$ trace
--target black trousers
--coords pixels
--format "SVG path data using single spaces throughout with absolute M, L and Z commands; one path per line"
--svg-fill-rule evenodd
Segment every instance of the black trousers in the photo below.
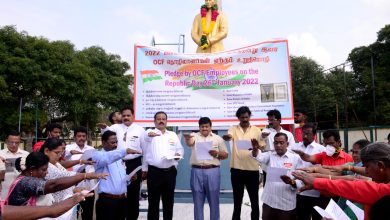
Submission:
M 82 210 L 81 214 L 82 220 L 93 220 L 93 215 L 95 200 L 95 194 L 94 196 L 85 198 L 85 201 L 80 202 L 80 205 Z
M 131 182 L 131 183 L 127 188 L 127 220 L 137 220 L 139 215 L 139 205 L 140 185 L 142 180 L 141 179 L 141 170 L 137 172 L 137 180 Z M 126 167 L 126 174 L 130 174 L 133 170 L 142 165 L 142 157 L 139 157 L 134 159 L 125 161 Z
M 233 191 L 234 207 L 232 219 L 235 220 L 239 220 L 241 213 L 241 208 L 244 192 L 244 188 L 246 188 L 250 199 L 251 205 L 251 220 L 258 220 L 260 215 L 259 206 L 259 193 L 258 195 L 259 187 L 259 171 L 254 171 L 242 170 L 231 168 L 231 180 Z
M 296 220 L 297 218 L 296 219 L 295 208 L 294 210 L 286 211 L 273 208 L 264 203 L 262 207 L 263 209 L 262 219 L 265 220 Z M 298 219 L 300 220 L 299 217 Z
M 173 216 L 174 195 L 174 191 L 176 183 L 176 179 L 177 171 L 174 166 L 166 169 L 162 169 L 149 165 L 148 168 L 147 182 L 148 196 L 148 202 L 149 203 L 147 220 L 159 220 L 159 207 L 160 199 L 161 197 L 163 208 L 163 220 L 171 220 Z
M 116 199 L 112 198 L 108 198 L 100 196 L 99 197 L 96 203 L 96 220 L 125 220 L 127 212 L 126 208 L 126 204 L 127 202 L 126 198 Z
M 318 213 L 313 207 L 316 206 L 320 206 L 320 198 L 318 197 L 314 197 L 299 195 L 297 195 L 297 203 L 296 207 L 297 215 L 297 219 L 302 220 L 321 220 L 322 218 Z

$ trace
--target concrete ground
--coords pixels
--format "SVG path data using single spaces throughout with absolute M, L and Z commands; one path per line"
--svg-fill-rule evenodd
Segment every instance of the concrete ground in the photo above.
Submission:
M 183 203 L 175 201 L 174 207 L 173 220 L 194 220 L 193 213 L 193 203 L 189 202 Z M 233 202 L 227 203 L 220 204 L 220 220 L 226 220 L 231 219 L 233 211 Z M 249 197 L 245 189 L 245 191 L 241 213 L 241 219 L 250 219 L 250 214 L 251 210 Z M 140 201 L 140 215 L 138 219 L 143 220 L 147 220 L 147 210 L 148 204 L 147 200 L 143 200 L 145 201 Z M 208 204 L 205 204 L 204 213 L 205 219 L 209 219 L 209 209 Z M 160 202 L 160 219 L 162 219 L 162 207 Z M 260 205 L 260 215 L 261 213 L 261 209 L 262 203 L 259 197 Z M 259 192 L 259 196 L 261 195 L 263 188 L 261 187 Z

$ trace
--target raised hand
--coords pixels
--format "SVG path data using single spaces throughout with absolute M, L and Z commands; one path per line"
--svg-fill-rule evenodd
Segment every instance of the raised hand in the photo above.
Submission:
M 221 137 L 226 141 L 230 141 L 232 139 L 232 135 L 228 134 L 226 134 Z
M 149 132 L 148 135 L 150 137 L 160 136 L 161 135 L 154 132 Z

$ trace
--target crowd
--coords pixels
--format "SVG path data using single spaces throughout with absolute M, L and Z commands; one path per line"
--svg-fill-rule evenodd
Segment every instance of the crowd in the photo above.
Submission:
M 220 165 L 221 160 L 229 159 L 233 193 L 234 207 L 232 219 L 240 219 L 244 190 L 246 189 L 250 199 L 251 219 L 285 219 L 314 220 L 323 218 L 312 208 L 316 206 L 325 208 L 332 198 L 353 219 L 358 219 L 347 206 L 345 201 L 350 200 L 365 211 L 365 219 L 384 219 L 383 214 L 389 206 L 390 184 L 390 145 L 386 143 L 371 143 L 366 140 L 360 140 L 353 144 L 351 154 L 344 152 L 338 131 L 330 129 L 323 133 L 323 144 L 317 143 L 316 124 L 307 122 L 306 112 L 302 110 L 295 110 L 295 122 L 300 126 L 294 130 L 294 134 L 282 128 L 282 114 L 276 109 L 270 110 L 267 114 L 269 125 L 262 129 L 250 123 L 252 113 L 248 107 L 242 106 L 235 112 L 240 124 L 231 126 L 226 135 L 221 137 L 212 132 L 212 121 L 207 117 L 200 117 L 199 122 L 199 132 L 183 133 L 184 142 L 191 150 L 191 173 L 190 182 L 194 206 L 194 219 L 201 220 L 205 218 L 203 211 L 206 198 L 210 207 L 210 215 L 205 219 L 220 220 L 219 200 L 221 176 Z M 2 201 L 1 216 L 5 219 L 75 219 L 92 220 L 95 212 L 96 219 L 137 219 L 139 215 L 140 188 L 143 180 L 147 180 L 148 204 L 148 219 L 155 220 L 159 219 L 161 199 L 163 211 L 163 219 L 172 219 L 177 170 L 177 166 L 185 151 L 177 134 L 166 129 L 168 116 L 165 112 L 157 112 L 154 116 L 155 127 L 147 130 L 132 121 L 134 112 L 131 107 L 125 107 L 120 111 L 110 115 L 110 126 L 103 123 L 97 124 L 101 130 L 102 150 L 97 150 L 87 144 L 87 129 L 83 127 L 74 128 L 74 143 L 68 145 L 60 138 L 62 127 L 57 124 L 49 124 L 46 129 L 47 139 L 34 145 L 34 151 L 30 153 L 19 148 L 21 138 L 18 132 L 10 131 L 6 137 L 6 148 L 0 151 L 0 179 L 2 183 Z M 264 173 L 263 182 L 264 188 L 261 198 L 263 205 L 260 213 L 259 200 L 260 170 Z M 230 142 L 230 154 L 227 148 L 226 142 Z

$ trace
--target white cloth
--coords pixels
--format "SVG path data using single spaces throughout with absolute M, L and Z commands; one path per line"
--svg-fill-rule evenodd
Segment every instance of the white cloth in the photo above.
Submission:
M 70 159 L 68 160 L 80 160 L 83 154 L 76 154 L 72 155 L 70 152 L 73 150 L 79 151 L 80 152 L 84 152 L 88 150 L 92 150 L 96 148 L 93 147 L 88 145 L 83 145 L 85 146 L 81 149 L 76 143 L 72 143 L 72 144 L 66 146 L 65 151 L 65 157 L 68 158 Z M 96 181 L 94 180 L 85 180 L 76 185 L 79 187 L 84 187 L 87 189 L 89 189 L 93 187 L 96 183 Z M 85 168 L 85 172 L 88 173 L 95 172 L 94 166 L 92 165 L 87 165 Z M 76 164 L 78 165 L 74 165 L 72 168 L 74 172 L 77 172 L 80 167 L 84 165 Z
M 59 162 L 55 165 L 49 162 L 47 175 L 45 176 L 45 180 L 48 180 L 55 179 L 63 177 L 73 176 L 77 173 L 75 172 L 69 171 L 64 168 Z M 66 189 L 52 193 L 50 194 L 53 196 L 55 204 L 56 203 L 60 202 L 70 197 L 74 194 L 73 193 L 74 186 L 73 186 Z M 75 218 L 73 208 L 62 215 L 54 219 L 67 220 L 74 220 Z
M 296 208 L 296 189 L 287 184 L 283 182 L 271 182 L 267 181 L 265 185 L 263 193 L 261 198 L 263 202 L 273 208 L 288 211 L 292 210 Z M 288 175 L 292 179 L 291 172 L 297 168 L 300 157 L 296 154 L 287 151 L 283 156 L 279 156 L 276 152 L 269 152 L 259 153 L 255 159 L 263 164 L 265 164 L 270 167 L 283 168 L 289 169 Z
M 275 148 L 274 147 L 274 136 L 279 132 L 272 128 L 268 128 L 268 129 L 270 132 L 270 134 L 265 138 L 260 137 L 260 139 L 265 141 L 266 143 L 266 150 L 271 150 L 272 152 Z M 289 144 L 288 147 L 289 151 L 295 144 L 295 140 L 294 137 L 292 133 L 286 130 L 284 130 L 281 126 L 281 131 L 280 129 L 279 133 L 283 133 L 287 135 Z
M 47 170 L 48 172 L 46 176 L 45 175 L 45 180 L 50 180 L 59 178 L 63 177 L 67 177 L 76 175 L 76 172 L 66 170 L 60 163 L 58 163 L 55 165 L 49 162 L 48 168 Z M 52 193 L 53 197 L 55 202 L 59 202 L 72 195 L 73 195 L 73 192 L 74 186 L 73 186 L 66 189 Z
M 5 175 L 4 181 L 2 184 L 1 198 L 4 199 L 5 199 L 8 193 L 9 188 L 12 183 L 20 174 L 15 168 L 13 168 L 13 172 L 6 172 Z M 6 149 L 0 150 L 0 156 L 4 158 L 5 159 L 17 158 L 22 157 L 27 157 L 28 155 L 30 153 L 24 150 L 18 149 L 16 153 L 12 153 L 8 148 L 4 148 Z
M 299 150 L 309 155 L 312 155 L 326 151 L 324 146 L 319 144 L 314 141 L 311 143 L 306 147 L 304 146 L 303 142 L 301 142 L 297 143 L 294 147 L 291 148 L 294 150 Z M 314 197 L 318 197 L 320 196 L 320 192 L 316 190 L 308 190 L 301 192 L 300 195 Z M 304 161 L 300 158 L 298 165 L 298 168 L 303 168 L 315 166 L 312 163 Z M 298 185 L 298 188 L 302 187 L 304 185 Z
M 147 166 L 150 165 L 160 168 L 168 168 L 172 166 L 177 166 L 178 162 L 175 159 L 169 160 L 163 158 L 167 152 L 174 152 L 180 154 L 180 156 L 184 156 L 184 150 L 178 137 L 176 133 L 167 130 L 163 133 L 157 129 L 148 129 L 145 134 L 144 138 L 146 145 L 144 155 L 144 161 L 142 169 L 143 171 L 147 171 Z M 150 137 L 147 134 L 151 132 L 154 132 L 160 136 Z
M 136 150 L 142 153 L 143 151 L 143 146 L 144 142 L 142 140 L 145 133 L 145 132 L 144 128 L 139 125 L 133 122 L 130 126 L 126 126 L 126 125 L 122 123 L 123 124 L 115 124 L 102 130 L 102 134 L 103 133 L 108 130 L 115 132 L 118 140 L 118 149 L 129 148 Z M 129 154 L 125 156 L 124 160 L 130 160 L 141 156 L 143 154 Z

